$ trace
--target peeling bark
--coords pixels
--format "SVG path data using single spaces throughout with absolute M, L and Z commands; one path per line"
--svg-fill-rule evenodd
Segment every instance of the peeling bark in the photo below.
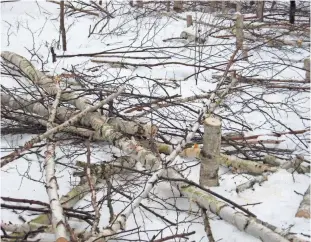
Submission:
M 1 51 L 1 57 L 12 64 L 17 67 L 26 74 L 33 84 L 38 85 L 44 89 L 48 94 L 53 96 L 56 95 L 58 89 L 57 88 L 53 80 L 36 69 L 27 59 L 12 52 L 6 51 Z M 103 122 L 108 120 L 108 124 L 116 124 L 116 128 L 123 128 L 122 132 L 131 134 L 135 134 L 142 135 L 148 137 L 153 136 L 158 129 L 154 126 L 147 125 L 142 125 L 137 122 L 125 121 L 121 119 L 115 118 L 109 119 L 111 120 L 109 123 L 108 113 L 103 116 L 100 115 L 99 112 L 91 112 L 89 119 L 97 120 L 97 122 Z M 67 102 L 75 107 L 81 111 L 86 109 L 92 107 L 91 102 L 87 99 L 81 97 L 73 92 L 71 93 L 63 93 L 61 96 L 61 100 Z M 83 122 L 83 119 L 81 119 L 82 124 L 89 123 L 88 121 Z
M 117 96 L 122 92 L 123 92 L 125 88 L 121 88 L 115 93 L 111 95 L 101 102 L 94 106 L 91 106 L 85 109 L 85 110 L 74 116 L 60 125 L 49 130 L 43 134 L 35 137 L 30 140 L 30 141 L 26 142 L 24 146 L 21 148 L 17 149 L 13 152 L 6 156 L 1 158 L 1 162 L 0 166 L 2 167 L 13 161 L 15 158 L 23 152 L 27 150 L 31 149 L 34 144 L 39 142 L 45 139 L 54 133 L 62 131 L 63 129 L 64 128 L 76 122 L 80 119 L 86 116 L 87 113 L 97 110 L 97 109 Z

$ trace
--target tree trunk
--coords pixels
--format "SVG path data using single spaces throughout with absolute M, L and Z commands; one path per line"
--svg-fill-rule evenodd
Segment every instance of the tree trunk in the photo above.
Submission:
M 310 81 L 310 57 L 309 57 L 305 59 L 304 62 L 304 69 L 306 70 L 306 74 L 305 77 L 306 81 Z
M 276 2 L 277 1 L 273 0 L 271 6 L 270 11 L 273 11 L 276 4 Z
M 218 163 L 220 153 L 221 139 L 221 120 L 214 118 L 207 118 L 204 122 L 204 131 L 202 157 L 201 162 L 200 179 L 200 183 L 202 186 L 206 186 L 210 187 L 219 185 L 218 179 L 219 161 Z
M 64 24 L 64 1 L 60 1 L 60 29 L 62 37 L 62 41 L 63 51 L 66 51 L 67 50 L 66 37 L 66 32 Z
M 242 10 L 241 12 L 242 8 L 241 2 L 237 1 L 236 6 L 236 12 L 240 12 L 241 14 Z
M 166 4 L 166 11 L 169 12 L 170 12 L 170 1 L 167 1 Z
M 309 186 L 303 197 L 303 199 L 295 216 L 298 217 L 300 217 L 310 219 L 310 184 Z
M 137 7 L 139 8 L 143 8 L 143 1 L 139 0 L 137 0 Z
M 240 49 L 243 49 L 244 34 L 243 33 L 243 15 L 239 13 L 238 15 L 237 13 L 236 26 L 236 31 L 235 29 L 236 33 L 235 33 L 236 35 L 236 47 Z
M 283 235 L 284 231 L 274 226 L 253 217 L 248 216 L 243 213 L 239 212 L 224 202 L 221 201 L 205 191 L 199 188 L 182 181 L 174 181 L 172 180 L 172 184 L 178 188 L 182 195 L 186 196 L 193 201 L 197 202 L 200 206 L 217 215 L 225 221 L 235 226 L 240 230 L 245 232 L 265 242 L 289 242 Z M 172 179 L 180 179 L 180 180 L 184 179 L 178 172 L 172 169 L 168 169 L 168 173 L 165 176 Z
M 221 4 L 221 11 L 223 14 L 227 13 L 226 5 L 226 1 L 222 1 Z
M 174 3 L 173 10 L 177 12 L 182 12 L 183 8 L 183 4 L 182 1 L 174 1 Z
M 264 11 L 264 7 L 265 1 L 258 1 L 257 4 L 257 16 L 258 20 L 262 22 L 263 21 Z
M 242 55 L 245 61 L 248 61 L 248 48 L 247 47 L 243 47 L 242 51 Z
M 187 15 L 187 22 L 186 20 L 187 24 L 187 27 L 189 27 L 193 25 L 193 22 L 192 15 Z
M 295 23 L 295 19 L 296 5 L 295 0 L 294 1 L 290 1 L 290 6 L 289 17 L 289 21 L 292 25 L 293 24 Z

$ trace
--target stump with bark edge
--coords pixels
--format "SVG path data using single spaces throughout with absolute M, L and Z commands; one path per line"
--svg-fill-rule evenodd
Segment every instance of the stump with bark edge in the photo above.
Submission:
M 218 161 L 220 153 L 221 137 L 221 122 L 218 118 L 211 117 L 204 119 L 204 134 L 203 139 L 202 160 L 200 172 L 200 183 L 201 185 L 210 187 L 219 185 L 218 178 L 219 163 Z

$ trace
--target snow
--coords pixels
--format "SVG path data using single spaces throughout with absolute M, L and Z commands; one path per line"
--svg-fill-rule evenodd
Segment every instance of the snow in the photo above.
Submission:
M 41 68 L 42 64 L 37 57 L 30 54 L 36 52 L 45 64 L 44 70 L 48 70 L 51 74 L 63 72 L 62 68 L 70 69 L 72 65 L 77 65 L 82 70 L 99 65 L 90 61 L 93 57 L 58 58 L 55 64 L 48 55 L 50 46 L 54 46 L 58 54 L 63 54 L 56 46 L 59 35 L 58 5 L 45 2 L 22 1 L 17 3 L 1 3 L 1 50 L 12 51 L 31 60 L 36 67 Z M 260 219 L 281 228 L 297 234 L 311 234 L 310 221 L 303 218 L 294 218 L 304 193 L 310 184 L 309 174 L 292 174 L 282 169 L 268 176 L 268 181 L 237 194 L 235 188 L 253 176 L 247 175 L 237 175 L 222 166 L 220 170 L 220 186 L 211 189 L 237 203 L 244 205 Z M 124 51 L 137 49 L 141 44 L 145 47 L 183 45 L 178 42 L 161 42 L 166 38 L 178 37 L 185 28 L 185 21 L 177 20 L 156 14 L 138 21 L 134 19 L 134 15 L 128 14 L 126 20 L 118 16 L 111 20 L 102 38 L 96 35 L 88 37 L 89 29 L 98 20 L 93 16 L 85 16 L 80 18 L 66 17 L 68 54 L 101 52 L 107 50 Z M 230 95 L 225 103 L 231 107 L 232 119 L 247 121 L 252 130 L 244 129 L 244 135 L 265 134 L 275 131 L 280 132 L 287 130 L 286 126 L 296 130 L 303 129 L 309 124 L 288 109 L 281 110 L 277 103 L 287 99 L 296 99 L 295 107 L 309 115 L 309 93 L 272 92 L 264 87 L 252 87 L 239 95 Z M 163 237 L 174 234 L 195 231 L 194 235 L 189 236 L 190 241 L 207 241 L 200 213 L 195 204 L 187 199 L 179 196 L 179 192 L 168 183 L 162 181 L 155 186 L 148 199 L 144 199 L 142 203 L 174 223 L 180 222 L 178 226 L 168 225 L 154 215 L 140 207 L 134 211 L 134 216 L 130 216 L 126 224 L 126 229 L 137 229 L 141 225 L 139 235 L 141 240 L 150 240 L 161 228 Z M 185 97 L 213 90 L 218 83 L 211 83 L 212 77 L 217 71 L 211 70 L 199 76 L 197 86 L 194 77 L 188 78 L 194 71 L 193 67 L 178 65 L 157 66 L 151 69 L 144 67 L 125 69 L 111 68 L 106 64 L 102 64 L 104 69 L 98 77 L 98 83 L 114 78 L 127 77 L 138 75 L 150 78 L 176 79 L 181 88 L 151 89 L 153 82 L 146 79 L 135 78 L 127 83 L 134 85 L 139 92 L 147 95 L 151 93 L 160 97 L 167 92 L 171 95 L 180 94 Z M 1 170 L 1 196 L 39 200 L 48 203 L 48 197 L 43 183 L 43 158 L 29 153 L 26 159 L 18 159 Z M 252 66 L 245 61 L 237 63 L 234 68 L 244 75 L 272 78 L 301 80 L 304 76 L 301 64 L 296 64 L 286 69 L 282 66 L 271 69 L 266 63 L 278 61 L 274 58 L 282 57 L 290 59 L 301 59 L 309 54 L 307 50 L 302 50 L 298 53 L 284 52 L 263 47 L 258 51 L 250 51 Z M 144 60 L 126 59 L 126 56 L 168 56 L 173 58 L 160 61 L 167 62 L 172 61 L 193 64 L 189 57 L 194 56 L 194 47 L 181 49 L 165 49 L 154 52 L 118 54 L 124 56 L 123 61 L 133 63 L 158 63 L 158 60 Z M 212 231 L 216 241 L 260 241 L 229 224 L 210 214 Z M 204 65 L 211 66 L 226 62 L 230 58 L 232 46 L 216 47 L 203 54 Z M 56 171 L 60 196 L 65 194 L 80 180 L 71 176 L 72 172 L 70 168 L 58 164 Z M 281 137 L 261 136 L 259 140 L 269 139 L 286 140 L 280 144 L 267 146 L 288 149 L 295 149 L 297 154 L 309 155 L 309 147 L 297 146 L 297 137 L 290 135 L 282 135 Z M 12 148 L 21 146 L 33 136 L 29 134 L 21 135 L 1 135 L 2 156 L 10 152 Z M 120 153 L 116 148 L 97 142 L 92 149 L 92 163 L 111 160 L 111 150 L 115 155 Z M 77 147 L 77 153 L 74 158 L 67 159 L 68 150 L 76 149 L 68 144 L 58 148 L 56 153 L 61 163 L 73 165 L 76 160 L 86 161 L 86 155 Z M 182 159 L 178 157 L 176 163 L 188 167 L 185 172 L 190 180 L 199 182 L 199 164 L 197 160 Z M 134 199 L 141 191 L 138 186 L 130 186 L 122 179 L 126 175 L 121 175 L 112 180 L 114 185 L 124 187 Z M 131 202 L 123 196 L 115 194 L 113 205 L 116 214 L 122 211 Z M 6 209 L 1 209 L 1 220 L 6 222 L 21 223 L 16 213 Z M 101 212 L 100 227 L 109 225 L 108 209 L 105 202 Z M 1 84 L 8 88 L 20 86 L 7 76 L 2 76 Z M 207 44 L 235 44 L 232 40 L 222 40 L 210 37 Z M 217 21 L 211 14 L 196 14 L 199 20 Z M 238 124 L 223 120 L 223 128 L 228 129 L 241 128 Z M 262 115 L 256 111 L 259 106 L 272 116 L 265 122 Z M 74 207 L 83 207 L 90 202 L 89 194 Z M 189 120 L 181 122 L 171 120 L 172 124 L 182 128 L 189 124 Z M 137 175 L 131 175 L 136 177 L 136 183 L 143 187 L 143 182 L 148 178 Z M 137 233 L 128 233 L 124 235 L 127 239 L 138 240 Z M 169 118 L 174 116 L 172 109 L 161 111 Z M 29 213 L 22 213 L 28 222 L 35 217 Z M 71 226 L 85 227 L 86 224 L 73 221 Z M 98 59 L 119 61 L 123 59 L 99 57 Z M 107 192 L 103 189 L 96 194 L 98 199 Z M 196 109 L 202 107 L 202 102 L 191 104 Z M 123 26 L 117 29 L 117 34 L 108 34 L 121 24 Z M 261 102 L 254 102 L 254 96 L 263 98 Z M 248 98 L 248 107 L 239 102 Z M 140 31 L 138 37 L 133 29 L 137 27 Z M 180 116 L 188 117 L 193 114 L 181 113 Z M 298 137 L 309 138 L 309 132 Z M 208 27 L 202 26 L 203 32 L 208 31 Z M 191 12 L 179 14 L 184 17 Z M 279 124 L 276 120 L 281 120 L 284 125 Z M 190 117 L 195 121 L 197 117 Z M 159 125 L 164 129 L 166 125 Z M 241 114 L 246 110 L 250 112 Z

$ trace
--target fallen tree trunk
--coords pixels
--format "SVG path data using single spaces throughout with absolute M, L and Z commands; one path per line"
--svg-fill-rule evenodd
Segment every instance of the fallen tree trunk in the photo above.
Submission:
M 302 200 L 297 212 L 295 216 L 298 217 L 300 217 L 310 219 L 310 184 L 309 186 L 303 197 L 303 200 Z
M 238 228 L 238 229 L 256 237 L 265 242 L 290 242 L 284 237 L 285 233 L 280 233 L 281 230 L 274 226 L 259 220 L 253 217 L 247 216 L 231 207 L 227 204 L 215 198 L 215 197 L 199 188 L 190 185 L 184 181 L 185 179 L 178 173 L 174 170 L 168 169 L 166 176 L 176 187 L 181 194 L 198 203 L 202 207 L 213 213 L 218 215 L 222 219 Z
M 114 145 L 119 148 L 127 154 L 130 154 L 131 156 L 149 169 L 157 169 L 158 159 L 152 152 L 147 150 L 138 144 L 133 137 L 130 139 L 121 133 L 116 131 L 113 126 L 107 124 L 107 120 L 98 113 L 93 112 L 89 115 L 84 115 L 80 120 L 81 124 L 92 127 L 96 131 L 95 135 L 101 139 L 106 141 Z M 57 94 L 57 89 L 54 82 L 43 74 L 35 69 L 28 60 L 14 53 L 3 51 L 5 52 L 1 52 L 1 56 L 6 60 L 10 62 L 21 69 L 29 78 L 33 83 L 42 87 L 48 94 L 53 95 Z M 78 98 L 74 95 L 66 93 L 61 96 L 61 99 L 66 100 L 70 103 L 76 106 L 81 111 L 95 106 L 90 105 L 87 99 Z M 152 127 L 149 135 L 153 135 Z
M 63 208 L 71 208 L 77 204 L 83 197 L 89 193 L 89 187 L 87 183 L 84 183 L 79 185 L 75 187 L 69 192 L 65 195 L 61 197 L 60 201 L 62 205 Z M 50 225 L 51 223 L 50 215 L 48 214 L 42 214 L 21 226 L 18 230 L 10 235 L 11 236 L 19 237 L 24 235 L 22 231 L 32 231 L 37 229 L 38 225 Z M 94 176 L 93 175 L 92 179 L 95 184 L 99 180 Z M 50 226 L 48 226 L 42 229 L 49 231 L 53 228 Z M 18 227 L 20 226 L 15 226 Z
M 155 173 L 151 177 L 147 182 L 146 185 L 138 197 L 134 200 L 132 204 L 125 209 L 122 214 L 119 214 L 115 220 L 106 228 L 101 232 L 94 236 L 87 237 L 87 242 L 94 242 L 101 238 L 113 235 L 124 228 L 126 222 L 129 216 L 145 197 L 147 197 L 149 193 L 154 186 L 163 174 L 167 172 L 167 167 L 173 162 L 188 142 L 190 142 L 199 128 L 200 126 L 201 118 L 205 113 L 206 117 L 204 118 L 209 118 L 221 102 L 229 92 L 230 88 L 234 86 L 237 80 L 233 79 L 231 83 L 225 88 L 219 96 L 217 101 L 212 102 L 212 100 L 216 99 L 216 91 L 212 93 L 209 99 L 200 111 L 198 116 L 198 120 L 192 125 L 191 131 L 187 134 L 185 138 L 181 140 L 171 153 L 167 156 L 163 162 L 157 161 L 158 162 L 157 166 L 161 168 Z M 220 87 L 220 85 L 225 81 L 224 77 L 221 82 L 217 85 L 216 90 Z M 232 60 L 237 53 L 237 49 L 231 58 Z M 226 76 L 227 72 L 223 75 Z
M 54 133 L 62 131 L 62 129 L 76 122 L 80 119 L 86 116 L 87 113 L 91 112 L 96 110 L 104 104 L 108 102 L 113 99 L 121 93 L 126 88 L 122 87 L 124 88 L 121 88 L 115 93 L 111 95 L 104 100 L 102 101 L 98 104 L 94 106 L 90 106 L 81 112 L 72 117 L 68 120 L 61 124 L 51 129 L 50 129 L 43 134 L 37 136 L 31 139 L 30 141 L 26 142 L 24 146 L 16 150 L 8 155 L 1 158 L 1 162 L 0 166 L 2 167 L 13 161 L 13 160 L 23 152 L 27 150 L 31 149 L 34 144 L 40 142 L 48 137 Z
M 23 110 L 33 114 L 37 114 L 43 118 L 48 118 L 49 113 L 47 108 L 39 102 L 37 101 L 30 100 L 16 96 L 14 96 L 1 92 L 1 106 L 8 107 L 14 110 Z M 114 127 L 118 131 L 128 134 L 133 135 L 149 137 L 150 135 L 154 135 L 157 131 L 157 127 L 154 125 L 146 124 L 142 124 L 138 122 L 132 121 L 127 121 L 117 117 L 111 117 L 107 119 L 107 123 Z M 72 109 L 63 107 L 58 107 L 56 114 L 56 119 L 63 122 L 71 118 L 76 114 L 77 110 Z M 98 116 L 97 112 L 91 114 Z M 46 126 L 45 124 L 42 125 Z
M 1 52 L 1 57 L 5 60 L 17 67 L 30 79 L 32 83 L 41 87 L 50 95 L 52 96 L 56 95 L 58 89 L 53 79 L 45 75 L 36 69 L 27 59 L 12 52 L 6 51 Z M 94 119 L 98 122 L 102 119 L 107 122 L 114 125 L 124 133 L 135 134 L 143 136 L 149 137 L 153 135 L 157 132 L 157 127 L 148 125 L 143 125 L 137 122 L 125 121 L 119 118 L 111 118 L 107 119 L 108 114 L 106 113 L 103 117 L 97 112 L 92 112 L 85 122 L 81 118 L 81 123 L 89 124 L 89 119 Z M 87 108 L 92 107 L 89 100 L 79 96 L 73 92 L 67 92 L 61 94 L 61 100 L 66 102 L 74 106 L 81 111 Z
M 66 235 L 66 228 L 65 226 L 66 220 L 64 216 L 63 209 L 60 202 L 59 198 L 58 189 L 57 179 L 55 175 L 55 141 L 52 141 L 54 134 L 47 136 L 47 146 L 46 144 L 47 149 L 45 153 L 45 160 L 44 165 L 46 181 L 46 188 L 49 200 L 51 213 L 52 226 L 55 233 L 55 239 L 68 237 Z M 47 126 L 47 132 L 53 128 L 52 124 L 54 121 L 61 93 L 61 90 L 58 84 L 58 91 L 54 100 L 48 121 Z

